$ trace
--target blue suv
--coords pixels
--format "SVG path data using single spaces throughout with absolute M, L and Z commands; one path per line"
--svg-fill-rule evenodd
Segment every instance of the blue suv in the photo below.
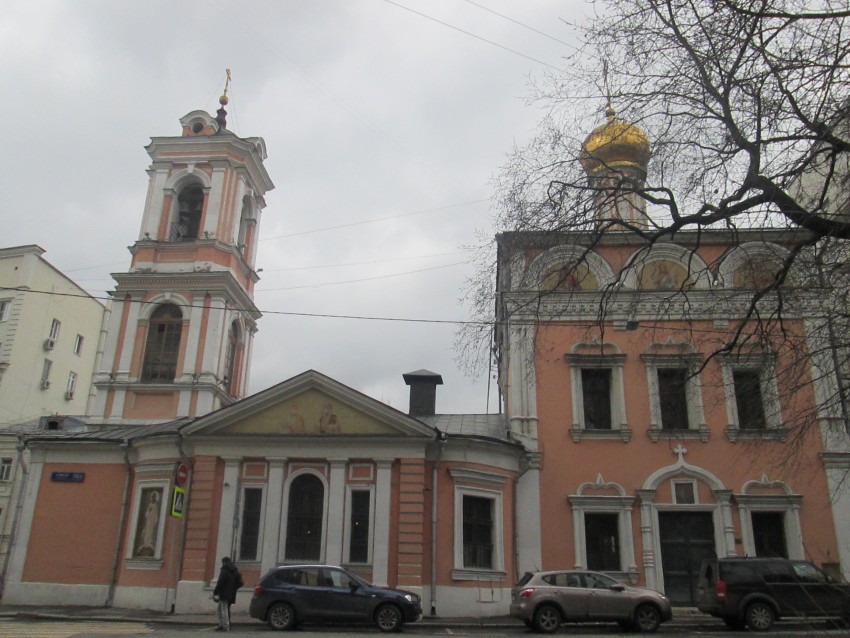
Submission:
M 374 623 L 381 632 L 398 631 L 404 623 L 418 620 L 422 614 L 421 599 L 416 593 L 374 586 L 342 567 L 322 565 L 288 565 L 272 568 L 255 587 L 250 605 L 250 616 L 268 623 L 274 630 L 289 630 L 303 622 L 351 622 Z

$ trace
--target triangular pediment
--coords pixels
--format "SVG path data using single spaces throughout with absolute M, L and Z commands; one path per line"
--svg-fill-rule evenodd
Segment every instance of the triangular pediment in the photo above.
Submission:
M 198 419 L 183 431 L 188 435 L 205 435 L 309 437 L 317 436 L 344 437 L 434 437 L 435 430 L 401 412 L 315 371 L 308 371 L 239 402 Z

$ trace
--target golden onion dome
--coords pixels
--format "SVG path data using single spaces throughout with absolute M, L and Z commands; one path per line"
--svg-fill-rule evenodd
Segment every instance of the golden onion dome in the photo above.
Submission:
M 650 156 L 650 145 L 647 136 L 638 126 L 615 117 L 615 111 L 610 107 L 605 111 L 608 121 L 593 130 L 582 144 L 580 160 L 587 175 L 595 175 L 605 170 L 631 169 L 640 171 L 645 176 Z

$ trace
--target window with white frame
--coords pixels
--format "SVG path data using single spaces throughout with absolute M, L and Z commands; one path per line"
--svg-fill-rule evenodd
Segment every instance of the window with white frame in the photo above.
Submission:
M 50 373 L 52 369 L 52 364 L 53 362 L 49 359 L 44 359 L 42 370 L 41 381 L 41 385 L 42 389 L 48 389 L 50 386 Z
M 243 561 L 254 561 L 259 560 L 259 550 L 262 526 L 264 487 L 245 485 L 242 491 L 238 549 L 239 547 L 238 560 Z
M 619 518 L 618 513 L 586 512 L 584 516 L 586 559 L 587 569 L 598 571 L 621 571 L 621 558 L 619 536 Z
M 696 481 L 691 478 L 686 480 L 675 480 L 671 481 L 671 490 L 674 504 L 689 505 L 698 503 L 697 496 L 698 494 Z
M 78 333 L 75 339 L 73 352 L 77 355 L 81 355 L 84 337 Z
M 76 387 L 77 380 L 78 376 L 75 372 L 71 371 L 69 374 L 66 386 L 65 398 L 69 400 L 74 398 Z
M 353 564 L 371 564 L 371 550 L 373 535 L 372 515 L 374 507 L 373 503 L 374 493 L 370 487 L 349 488 L 346 506 L 346 532 L 344 561 Z
M 772 438 L 783 436 L 781 411 L 774 367 L 774 358 L 769 355 L 751 355 L 722 358 L 721 363 L 729 424 L 726 436 L 733 441 L 739 438 L 765 437 Z
M 503 499 L 502 490 L 507 480 L 507 476 L 462 468 L 450 468 L 450 473 L 455 483 L 455 538 L 453 576 L 454 580 L 475 579 L 482 577 L 504 578 L 503 509 Z
M 13 460 L 12 458 L 2 458 L 0 461 L 0 481 L 10 481 L 11 479 L 12 468 Z
M 741 524 L 742 540 L 742 549 L 746 556 L 773 556 L 800 560 L 805 559 L 805 549 L 803 545 L 800 518 L 800 510 L 803 497 L 793 492 L 789 485 L 781 481 L 771 481 L 765 474 L 761 479 L 746 482 L 742 487 L 741 492 L 734 495 L 734 499 L 738 506 Z M 775 493 L 766 494 L 768 490 Z
M 58 339 L 61 323 L 60 321 L 54 318 L 52 321 L 49 336 L 49 338 L 55 341 Z
M 313 474 L 303 473 L 293 479 L 289 489 L 286 529 L 285 558 L 291 561 L 320 561 L 322 553 L 322 540 L 324 521 L 325 488 L 322 480 Z
M 10 312 L 12 301 L 11 299 L 4 299 L 0 301 L 0 322 L 4 322 L 8 320 Z
M 702 361 L 701 355 L 689 353 L 685 354 L 656 353 L 640 355 L 646 366 L 650 405 L 650 419 L 649 434 L 653 441 L 665 436 L 670 436 L 708 439 L 708 428 L 705 421 L 700 380 L 698 372 Z M 672 346 L 653 344 L 653 350 L 669 349 L 682 350 L 690 347 L 683 344 Z
M 595 482 L 582 483 L 575 494 L 567 497 L 573 513 L 576 569 L 590 569 L 614 574 L 635 583 L 638 575 L 635 559 L 631 515 L 634 498 L 627 496 L 623 487 L 617 483 L 605 482 L 600 475 Z
M 575 441 L 585 436 L 623 438 L 628 441 L 631 431 L 627 424 L 624 394 L 623 370 L 625 356 L 618 353 L 607 353 L 603 351 L 599 354 L 570 353 L 565 356 L 570 366 L 573 409 L 573 421 L 571 432 Z M 601 350 L 596 346 L 596 352 Z

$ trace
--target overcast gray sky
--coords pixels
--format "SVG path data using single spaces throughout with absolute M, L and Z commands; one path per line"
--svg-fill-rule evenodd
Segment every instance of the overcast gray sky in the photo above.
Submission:
M 469 319 L 470 310 L 458 302 L 473 267 L 464 248 L 492 235 L 490 182 L 514 144 L 525 143 L 542 113 L 526 103 L 528 78 L 562 67 L 576 35 L 562 20 L 577 21 L 591 8 L 584 0 L 152 0 L 143 3 L 112 0 L 15 0 L 4 2 L 0 36 L 0 76 L 3 88 L 1 246 L 37 243 L 47 251 L 44 257 L 97 297 L 115 287 L 109 273 L 126 270 L 141 221 L 149 160 L 144 148 L 152 136 L 180 135 L 179 117 L 198 108 L 214 114 L 228 67 L 233 71 L 228 127 L 240 136 L 263 136 L 268 148 L 267 170 L 275 183 L 262 218 L 258 264 L 263 270 L 254 299 L 264 314 L 255 340 L 250 389 L 256 392 L 311 368 L 404 411 L 409 393 L 400 375 L 423 367 L 441 374 L 446 384 L 437 390 L 437 411 L 442 413 L 487 412 L 488 376 L 466 377 L 456 362 L 454 321 Z M 332 318 L 285 313 L 435 320 L 442 323 Z M 493 385 L 489 411 L 499 410 Z

